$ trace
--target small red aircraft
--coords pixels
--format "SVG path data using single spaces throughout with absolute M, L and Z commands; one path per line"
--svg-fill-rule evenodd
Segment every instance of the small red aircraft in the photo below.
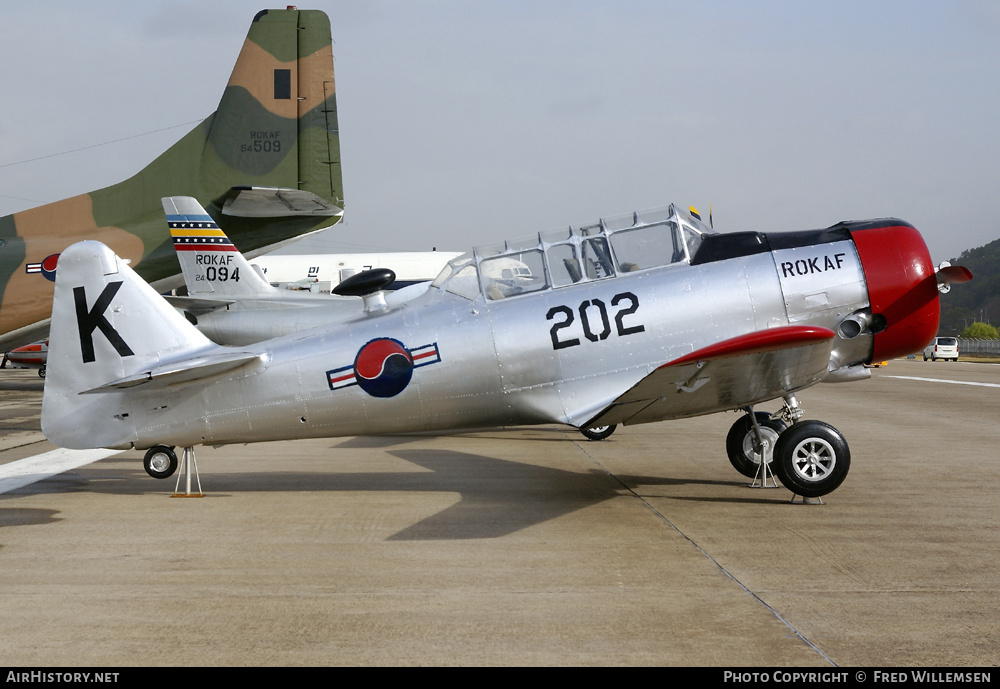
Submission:
M 5 354 L 0 364 L 0 368 L 6 368 L 8 363 L 15 368 L 38 368 L 38 374 L 40 378 L 45 378 L 48 350 L 48 340 L 46 340 L 18 347 Z

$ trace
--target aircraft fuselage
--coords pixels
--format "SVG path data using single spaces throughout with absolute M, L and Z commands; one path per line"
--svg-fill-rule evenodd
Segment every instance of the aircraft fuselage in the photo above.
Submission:
M 912 227 L 894 220 L 788 234 L 699 235 L 674 214 L 670 221 L 641 225 L 666 232 L 654 245 L 611 230 L 574 235 L 562 243 L 539 239 L 536 245 L 479 252 L 460 259 L 423 295 L 395 308 L 373 310 L 332 324 L 241 348 L 253 361 L 234 370 L 156 385 L 157 368 L 170 360 L 170 351 L 157 350 L 147 363 L 116 355 L 111 339 L 92 332 L 98 359 L 118 360 L 119 384 L 92 378 L 93 391 L 46 389 L 46 402 L 73 398 L 90 431 L 85 438 L 50 428 L 54 442 L 64 446 L 149 447 L 158 443 L 181 446 L 563 422 L 580 428 L 614 409 L 615 422 L 636 423 L 736 409 L 779 397 L 828 378 L 846 380 L 865 377 L 862 365 L 876 351 L 893 355 L 919 349 L 936 329 L 937 292 L 927 250 Z M 108 321 L 126 344 L 150 336 L 128 318 L 130 291 L 124 287 L 107 306 Z M 881 258 L 865 263 L 872 239 L 856 240 L 873 232 L 919 257 L 901 272 Z M 898 285 L 918 294 L 906 312 L 890 313 L 899 300 L 871 309 Z M 76 333 L 55 345 L 50 357 L 81 363 Z M 653 376 L 664 390 L 635 401 L 622 396 Z M 93 306 L 103 283 L 96 278 L 87 288 L 86 304 Z M 657 260 L 650 247 L 670 243 L 672 233 L 675 248 Z M 150 384 L 125 380 L 150 367 Z M 806 352 L 790 358 L 786 350 Z

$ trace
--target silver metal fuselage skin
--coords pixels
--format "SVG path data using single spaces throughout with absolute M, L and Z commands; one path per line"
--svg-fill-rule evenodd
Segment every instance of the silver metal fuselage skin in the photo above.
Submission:
M 791 324 L 820 325 L 836 332 L 843 318 L 868 304 L 862 265 L 850 240 L 731 258 L 694 266 L 686 262 L 490 301 L 482 293 L 472 301 L 435 287 L 420 297 L 395 308 L 365 314 L 327 326 L 240 348 L 261 355 L 260 363 L 191 384 L 145 390 L 143 386 L 101 393 L 113 434 L 101 433 L 108 446 L 224 444 L 311 437 L 379 434 L 542 423 L 583 424 L 623 392 L 666 363 L 709 345 L 753 332 Z M 434 344 L 438 360 L 413 368 L 409 383 L 393 397 L 375 397 L 356 385 L 332 389 L 328 372 L 352 366 L 365 344 L 380 338 L 391 338 L 410 351 Z M 830 368 L 864 362 L 872 350 L 870 334 L 846 340 L 837 334 Z M 720 411 L 775 398 L 775 391 L 769 389 L 763 399 L 699 401 L 695 406 L 681 406 L 669 418 Z M 787 392 L 811 383 L 791 380 Z
M 195 315 L 197 328 L 215 343 L 233 346 L 243 346 L 324 326 L 359 316 L 363 311 L 362 299 L 355 297 L 344 297 L 306 293 L 298 293 L 279 290 L 287 293 L 292 298 L 272 300 L 241 299 L 228 306 Z M 425 290 L 427 283 L 419 283 L 389 293 L 385 296 L 390 305 L 396 305 Z

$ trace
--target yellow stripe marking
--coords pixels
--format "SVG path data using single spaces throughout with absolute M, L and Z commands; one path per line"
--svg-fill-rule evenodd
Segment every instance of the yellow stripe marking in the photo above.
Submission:
M 205 236 L 226 237 L 225 233 L 220 229 L 171 229 L 170 232 L 172 237 L 198 237 Z

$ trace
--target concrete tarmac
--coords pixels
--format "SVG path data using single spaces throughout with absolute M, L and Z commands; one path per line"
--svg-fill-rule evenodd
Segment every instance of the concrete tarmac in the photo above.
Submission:
M 736 413 L 623 428 L 605 442 L 589 442 L 570 428 L 538 427 L 457 434 L 316 440 L 196 449 L 206 498 L 172 499 L 174 480 L 156 481 L 143 472 L 140 451 L 121 454 L 0 495 L 0 656 L 6 666 L 497 665 L 871 666 L 995 666 L 1000 660 L 1000 432 L 1000 365 L 899 360 L 875 371 L 871 382 L 816 386 L 798 395 L 808 418 L 825 420 L 843 431 L 852 449 L 852 469 L 844 484 L 820 505 L 790 504 L 787 489 L 750 489 L 725 458 L 725 437 Z M 52 449 L 37 433 L 41 384 L 34 371 L 1 371 L 0 381 L 0 465 Z

